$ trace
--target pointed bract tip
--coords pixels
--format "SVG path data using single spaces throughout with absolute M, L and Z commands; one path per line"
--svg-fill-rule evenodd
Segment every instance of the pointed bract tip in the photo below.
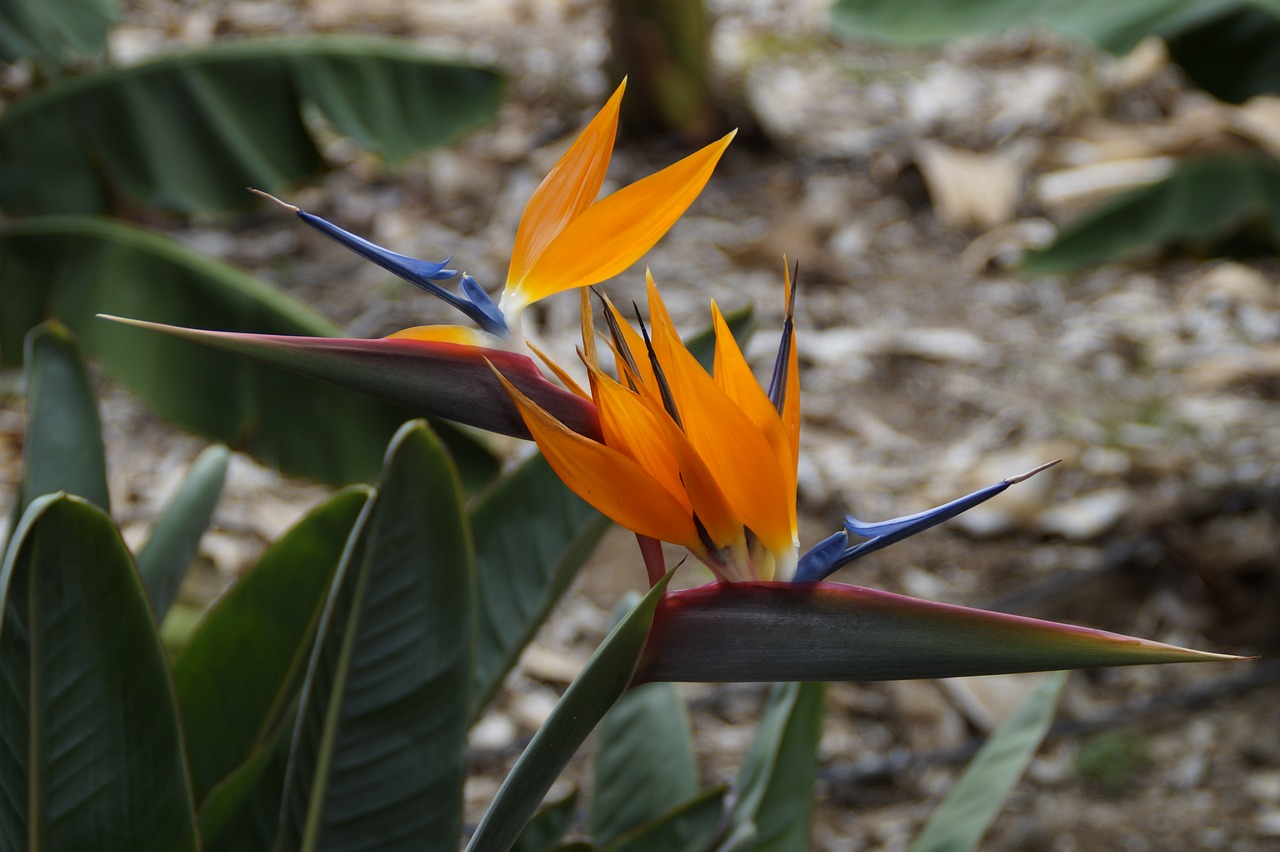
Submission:
M 285 209 L 295 213 L 300 212 L 300 208 L 294 205 L 288 203 L 264 191 L 251 187 L 246 187 L 247 190 L 252 193 L 268 200 Z
M 1010 484 L 1016 484 L 1024 481 L 1032 477 L 1041 472 L 1057 465 L 1063 461 L 1062 459 L 1056 459 L 1041 465 L 1022 474 L 1006 478 L 1004 481 Z

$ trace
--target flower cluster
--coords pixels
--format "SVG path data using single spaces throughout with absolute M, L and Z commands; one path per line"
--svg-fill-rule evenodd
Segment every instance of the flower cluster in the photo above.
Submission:
M 843 528 L 801 555 L 796 516 L 800 405 L 794 314 L 796 291 L 790 275 L 784 275 L 785 320 L 768 389 L 760 386 L 718 308 L 712 304 L 715 351 L 713 371 L 705 371 L 679 338 L 651 275 L 647 275 L 649 323 L 636 330 L 607 298 L 600 297 L 617 375 L 610 375 L 600 366 L 587 288 L 625 271 L 658 241 L 700 193 L 733 134 L 596 202 L 610 161 L 624 82 L 534 192 L 519 223 L 505 287 L 497 304 L 467 273 L 461 276 L 458 295 L 440 285 L 458 274 L 447 263 L 418 260 L 384 249 L 317 216 L 285 204 L 312 227 L 456 307 L 479 326 L 431 325 L 398 331 L 392 338 L 497 351 L 519 339 L 523 309 L 542 298 L 571 289 L 582 289 L 582 357 L 589 376 L 589 393 L 578 386 L 565 370 L 543 357 L 549 369 L 573 392 L 595 406 L 599 428 L 586 435 L 558 420 L 493 366 L 529 432 L 559 476 L 574 491 L 606 515 L 643 538 L 683 545 L 722 581 L 782 580 L 817 581 L 849 562 L 944 521 L 1043 469 L 1046 465 L 925 512 L 874 524 L 847 517 Z

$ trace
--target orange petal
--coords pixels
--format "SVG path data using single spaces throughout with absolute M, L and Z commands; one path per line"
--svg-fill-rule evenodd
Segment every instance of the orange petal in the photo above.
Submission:
M 475 346 L 495 347 L 496 338 L 477 329 L 469 327 L 452 325 L 428 325 L 409 328 L 390 334 L 387 338 L 400 339 L 408 339 L 432 342 L 441 342 Z
M 789 520 L 794 541 L 798 532 L 795 505 L 796 477 L 796 463 L 792 456 L 792 449 L 779 414 L 758 382 L 735 340 L 718 306 L 713 302 L 712 308 L 715 337 L 714 381 L 750 420 L 767 442 L 773 453 L 784 483 L 786 502 L 789 509 Z
M 653 344 L 674 395 L 685 432 L 694 448 L 712 473 L 734 512 L 771 551 L 786 551 L 793 546 L 791 515 L 793 511 L 776 455 L 768 441 L 751 420 L 702 368 L 680 341 L 656 289 L 650 279 L 649 296 Z
M 736 554 L 725 559 L 722 568 L 746 565 L 746 544 L 743 522 L 737 515 L 712 472 L 684 433 L 666 413 L 656 392 L 645 391 L 643 395 L 645 403 L 654 414 L 663 430 L 668 450 L 678 465 L 680 478 L 694 513 L 716 547 L 721 550 L 730 549 Z M 735 576 L 726 579 L 740 580 L 755 579 L 748 576 Z
M 549 357 L 532 342 L 526 339 L 525 344 L 561 382 L 568 390 L 585 399 L 591 400 L 592 396 L 580 386 L 575 379 Z
M 626 84 L 625 79 L 534 192 L 525 208 L 517 231 L 507 278 L 507 289 L 517 286 L 547 247 L 569 224 L 591 205 L 600 191 L 610 160 L 616 134 L 620 104 Z
M 665 414 L 656 415 L 639 395 L 620 384 L 598 369 L 592 369 L 592 385 L 605 444 L 631 458 L 679 499 L 686 512 L 692 516 L 693 509 L 687 497 L 676 457 L 671 451 L 660 420 Z
M 700 193 L 734 134 L 730 134 L 659 172 L 621 189 L 587 208 L 575 219 L 545 248 L 515 285 L 513 297 L 516 302 L 530 303 L 561 291 L 594 284 L 617 275 L 633 264 L 661 238 Z
M 697 553 L 702 547 L 691 514 L 683 507 L 682 502 L 636 462 L 619 452 L 568 429 L 535 404 L 499 374 L 499 379 L 516 405 L 528 429 L 554 471 L 569 488 L 615 522 L 642 535 L 686 546 Z

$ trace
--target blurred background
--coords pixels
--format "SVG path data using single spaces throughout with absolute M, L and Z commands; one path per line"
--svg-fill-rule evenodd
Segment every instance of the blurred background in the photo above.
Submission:
M 755 306 L 759 332 L 748 352 L 766 370 L 780 320 L 783 255 L 800 265 L 798 321 L 804 413 L 800 473 L 803 541 L 833 532 L 846 511 L 868 521 L 909 514 L 1059 457 L 1064 463 L 946 525 L 860 562 L 833 578 L 938 600 L 996 608 L 1264 658 L 1260 664 L 1094 671 L 1072 676 L 1055 730 L 987 840 L 989 849 L 1280 849 L 1280 692 L 1273 657 L 1280 645 L 1280 296 L 1276 288 L 1280 214 L 1280 7 L 1273 3 L 1060 4 L 915 0 L 853 2 L 429 0 L 16 1 L 0 15 L 0 389 L 0 493 L 13 493 L 22 455 L 21 336 L 45 315 L 66 321 L 95 356 L 116 514 L 139 540 L 207 436 L 253 453 L 236 456 L 225 495 L 182 600 L 196 614 L 333 483 L 370 477 L 388 433 L 366 423 L 346 437 L 377 449 L 335 456 L 310 438 L 353 415 L 346 406 L 300 413 L 283 400 L 237 419 L 219 408 L 246 377 L 216 361 L 169 366 L 143 363 L 91 318 L 93 310 L 229 329 L 380 336 L 416 324 L 455 320 L 445 307 L 242 191 L 256 185 L 404 254 L 453 262 L 498 291 L 521 209 L 535 186 L 624 73 L 630 77 L 624 122 L 606 190 L 628 183 L 737 126 L 740 133 L 700 200 L 646 259 L 683 331 L 706 326 L 710 298 L 726 309 Z M 903 849 L 977 743 L 1038 681 L 1019 677 L 833 686 L 822 747 L 814 844 L 821 849 Z M 471 821 L 604 632 L 618 596 L 645 583 L 632 539 L 615 529 L 472 736 Z M 763 686 L 688 686 L 705 782 L 730 780 L 759 718 Z M 533 329 L 561 364 L 575 360 L 577 299 L 537 305 Z M 615 301 L 641 297 L 639 266 L 608 285 Z M 312 308 L 314 316 L 276 305 L 273 287 Z M 420 50 L 450 63 L 422 66 Z

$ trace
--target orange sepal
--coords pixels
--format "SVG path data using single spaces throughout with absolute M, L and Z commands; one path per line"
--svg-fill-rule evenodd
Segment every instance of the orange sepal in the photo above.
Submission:
M 712 309 L 715 340 L 714 381 L 751 421 L 765 439 L 772 450 L 785 485 L 785 501 L 789 509 L 789 520 L 794 542 L 798 533 L 795 505 L 796 479 L 796 465 L 791 445 L 778 412 L 759 383 L 737 344 L 718 306 L 713 302 Z
M 543 252 L 568 225 L 593 203 L 600 190 L 610 161 L 616 135 L 620 105 L 626 85 L 625 79 L 536 189 L 526 205 L 518 227 L 507 277 L 507 289 L 518 286 Z
M 706 463 L 737 517 L 772 551 L 789 550 L 793 545 L 791 514 L 785 481 L 772 448 L 752 421 L 706 372 L 680 341 L 655 285 L 649 278 L 649 300 L 653 345 L 676 400 L 684 431 L 698 454 Z
M 528 304 L 558 292 L 597 283 L 621 273 L 657 243 L 700 193 L 734 134 L 730 134 L 661 171 L 617 191 L 587 208 L 547 245 L 524 275 L 509 281 L 513 300 Z
M 475 328 L 453 325 L 426 325 L 406 329 L 387 335 L 388 339 L 405 339 L 429 342 L 438 342 L 495 348 L 496 338 Z
M 615 522 L 642 535 L 682 545 L 696 552 L 702 549 L 691 515 L 682 507 L 682 502 L 636 462 L 619 452 L 568 429 L 526 397 L 499 373 L 498 378 L 511 397 L 533 438 L 560 479 L 574 492 Z
M 594 400 L 599 413 L 602 434 L 605 444 L 632 459 L 678 498 L 686 512 L 692 515 L 693 509 L 687 497 L 678 463 L 668 444 L 660 419 L 666 414 L 655 414 L 638 394 L 625 387 L 597 368 L 590 368 Z
M 592 396 L 581 387 L 571 375 L 556 363 L 532 342 L 526 339 L 526 345 L 560 381 L 568 390 L 581 397 L 590 400 Z

